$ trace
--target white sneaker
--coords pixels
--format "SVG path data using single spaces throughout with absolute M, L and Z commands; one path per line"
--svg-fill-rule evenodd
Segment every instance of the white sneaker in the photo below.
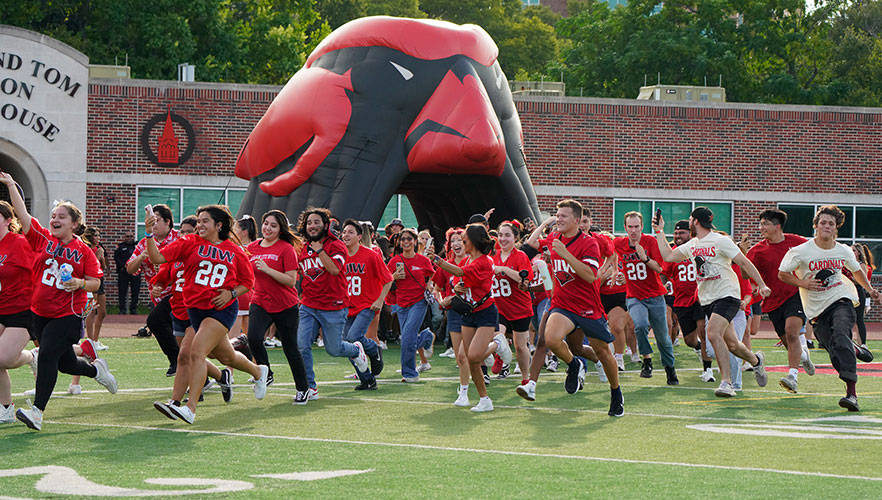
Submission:
M 471 412 L 488 412 L 493 410 L 493 406 L 492 401 L 488 396 L 484 398 L 480 398 L 478 404 L 471 408 Z
M 450 358 L 455 358 L 455 353 L 453 347 L 449 348 L 444 352 L 438 355 L 441 357 Z
M 641 359 L 639 353 L 633 353 L 630 355 L 631 361 L 631 363 L 641 363 Z
M 426 362 L 427 363 L 420 363 L 417 367 L 417 369 L 416 369 L 418 373 L 422 373 L 428 371 L 432 369 L 432 367 L 430 363 Z
M 17 419 L 26 424 L 30 428 L 36 430 L 41 430 L 43 417 L 43 412 L 32 405 L 31 409 L 26 410 L 19 408 L 15 414 Z
M 424 354 L 427 359 L 431 358 L 434 352 L 434 348 L 435 334 L 432 332 L 430 332 L 431 336 L 431 340 L 428 347 L 424 348 Z
M 704 382 L 715 382 L 715 378 L 713 374 L 713 368 L 709 368 L 702 372 L 702 373 L 700 377 L 701 381 Z
M 809 376 L 814 375 L 815 371 L 815 366 L 810 357 L 809 351 L 805 348 L 803 348 L 801 358 L 801 365 Z
M 322 337 L 318 337 L 316 343 L 318 348 L 319 347 L 324 347 L 325 345 Z
M 377 342 L 377 343 L 380 349 L 385 350 L 389 349 L 388 348 L 387 343 L 384 341 L 381 340 Z
M 618 370 L 622 372 L 625 371 L 625 367 L 624 360 L 622 357 L 615 357 Z
M 495 360 L 494 359 L 493 355 L 491 353 L 484 361 L 484 365 L 488 367 L 489 369 L 493 365 Z
M 493 340 L 497 343 L 498 347 L 496 352 L 502 359 L 504 365 L 509 365 L 512 360 L 512 352 L 507 340 L 502 332 L 495 336 Z
M 516 388 L 516 393 L 523 398 L 529 401 L 535 401 L 535 396 L 536 382 L 530 379 L 526 384 L 520 385 Z
M 111 394 L 115 394 L 117 391 L 117 381 L 111 373 L 108 367 L 106 359 L 97 359 L 91 363 L 96 367 L 97 373 L 95 379 L 98 383 L 106 388 Z
M 274 343 L 273 339 L 267 339 L 269 338 L 265 339 L 263 343 L 265 347 L 270 348 L 276 347 L 275 346 L 275 341 Z
M 722 381 L 720 385 L 715 391 L 715 396 L 720 397 L 733 397 L 737 395 L 731 383 L 726 381 Z
M 182 406 L 168 405 L 168 409 L 179 419 L 184 421 L 189 424 L 193 424 L 195 419 L 195 415 L 193 411 L 189 407 L 185 405 Z
M 456 400 L 453 404 L 458 407 L 463 407 L 470 406 L 468 395 L 468 391 L 461 391 L 458 396 Z
M 625 356 L 632 356 L 633 354 L 633 353 L 629 346 L 628 348 L 626 345 L 626 347 L 623 354 Z
M 765 387 L 767 383 L 767 376 L 765 368 L 765 363 L 764 354 L 758 350 L 755 354 L 759 361 L 758 365 L 754 367 L 754 370 L 757 383 L 759 387 Z
M 99 341 L 94 341 L 94 348 L 99 351 L 109 350 L 109 347 L 103 344 Z
M 348 375 L 344 376 L 344 380 L 358 380 L 358 376 L 357 373 L 355 373 Z
M 604 370 L 603 364 L 599 361 L 595 363 L 595 367 L 598 373 L 599 377 L 599 381 L 602 383 L 608 383 L 608 378 Z
M 679 346 L 680 345 L 680 341 L 679 337 L 675 339 L 672 345 L 675 347 Z
M 520 374 L 522 373 L 520 367 L 519 363 L 515 368 L 512 373 L 515 374 Z
M 795 394 L 798 392 L 798 386 L 797 379 L 788 373 L 786 377 L 781 378 L 779 381 L 779 385 L 789 392 Z
M 557 359 L 553 358 L 548 362 L 547 369 L 548 371 L 552 372 L 556 372 L 559 366 L 559 362 Z
M 36 393 L 36 389 L 29 389 L 25 391 L 24 391 L 23 395 L 29 397 L 34 397 Z
M 363 373 L 367 371 L 369 367 L 368 363 L 368 359 L 360 340 L 353 343 L 358 349 L 358 353 L 355 357 L 351 358 L 356 366 L 357 370 Z
M 0 405 L 0 424 L 7 423 L 12 423 L 16 421 L 15 412 L 15 408 L 14 404 L 10 404 L 7 408 L 3 408 Z
M 312 401 L 320 399 L 319 398 L 317 388 L 309 388 L 308 391 L 308 400 Z
M 78 395 L 82 393 L 82 390 L 81 385 L 77 384 L 70 384 L 68 390 L 67 389 L 67 394 L 74 395 Z
M 267 390 L 267 385 L 269 369 L 268 365 L 258 365 L 260 369 L 261 373 L 260 378 L 256 380 L 253 389 L 256 400 L 261 400 L 265 397 Z
M 38 369 L 38 356 L 39 348 L 34 348 L 30 351 L 32 354 L 32 359 L 29 365 L 35 378 L 36 378 Z
M 742 366 L 742 372 L 752 372 L 754 369 L 752 365 L 748 361 L 744 361 L 744 362 Z

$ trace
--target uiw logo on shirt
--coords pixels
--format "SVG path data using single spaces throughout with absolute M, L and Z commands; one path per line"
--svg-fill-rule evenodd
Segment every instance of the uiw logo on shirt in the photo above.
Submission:
M 197 253 L 200 257 L 207 258 L 214 260 L 224 261 L 229 263 L 233 262 L 234 255 L 232 251 L 225 250 L 221 250 L 216 247 L 209 245 L 201 245 L 198 249 Z
M 554 259 L 552 263 L 553 267 L 553 274 L 560 285 L 563 286 L 575 279 L 573 275 L 574 271 L 571 266 L 561 259 Z
M 300 266 L 304 275 L 314 281 L 320 277 L 325 271 L 324 267 L 319 257 L 315 257 L 300 261 Z
M 347 263 L 345 268 L 347 275 L 358 274 L 365 274 L 365 263 Z
M 45 251 L 56 258 L 62 258 L 65 260 L 72 261 L 78 263 L 82 260 L 82 255 L 79 250 L 61 247 L 59 243 L 50 242 L 48 243 Z

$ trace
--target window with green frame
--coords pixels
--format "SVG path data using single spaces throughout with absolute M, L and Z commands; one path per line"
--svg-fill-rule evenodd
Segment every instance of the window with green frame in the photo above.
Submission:
M 198 188 L 158 187 L 138 186 L 136 204 L 138 208 L 137 234 L 139 238 L 144 236 L 143 207 L 149 204 L 153 205 L 162 204 L 168 205 L 172 212 L 177 226 L 184 217 L 194 214 L 196 209 L 200 206 L 212 204 L 224 204 L 228 206 L 234 216 L 238 211 L 246 191 L 242 189 Z
M 858 242 L 867 244 L 874 250 L 882 250 L 882 226 L 879 222 L 882 218 L 882 206 L 837 205 L 845 214 L 845 220 L 838 233 L 838 241 L 845 244 L 851 245 Z M 789 215 L 783 228 L 785 232 L 797 234 L 811 238 L 814 234 L 813 223 L 814 215 L 818 207 L 824 204 L 779 204 L 778 208 Z
M 614 201 L 614 210 L 613 233 L 618 234 L 624 234 L 624 214 L 631 211 L 642 213 L 645 233 L 651 233 L 651 220 L 656 209 L 660 209 L 665 223 L 665 232 L 672 236 L 674 224 L 680 219 L 688 219 L 693 209 L 699 206 L 707 206 L 714 214 L 714 226 L 718 229 L 731 234 L 733 230 L 732 222 L 733 204 L 729 202 L 681 201 L 658 201 L 622 199 Z

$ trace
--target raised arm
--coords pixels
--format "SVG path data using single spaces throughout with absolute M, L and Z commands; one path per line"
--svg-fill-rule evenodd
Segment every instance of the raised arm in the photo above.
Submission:
M 32 217 L 28 212 L 25 204 L 19 191 L 16 183 L 9 173 L 0 171 L 0 181 L 7 187 L 12 205 L 20 222 L 22 229 L 22 234 L 27 234 L 30 230 Z

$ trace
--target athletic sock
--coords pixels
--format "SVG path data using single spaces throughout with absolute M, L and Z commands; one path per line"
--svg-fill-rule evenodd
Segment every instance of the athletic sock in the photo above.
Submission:
M 852 381 L 846 381 L 846 388 L 847 396 L 852 396 L 856 397 L 856 382 Z
M 526 385 L 529 381 L 529 379 L 522 379 L 521 385 Z
M 807 342 L 805 334 L 800 333 L 802 334 L 799 334 L 799 340 L 801 347 L 804 351 L 808 349 L 807 344 Z
M 486 401 L 484 400 L 488 401 L 490 400 L 489 396 L 483 396 L 485 397 L 480 397 L 480 401 Z
M 706 370 L 711 369 L 712 367 L 712 361 L 708 360 L 703 360 L 703 369 Z
M 790 368 L 789 371 L 789 375 L 796 379 L 798 378 L 798 369 L 794 368 Z
M 460 388 L 460 392 L 467 392 L 469 388 L 469 385 L 462 385 L 461 383 Z

